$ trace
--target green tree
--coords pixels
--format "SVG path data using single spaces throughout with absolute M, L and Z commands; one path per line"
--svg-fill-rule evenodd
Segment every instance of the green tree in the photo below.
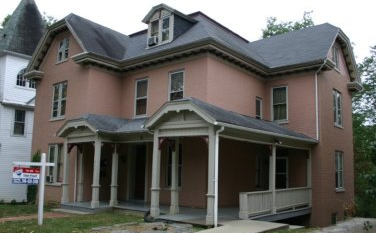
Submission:
M 6 17 L 5 16 L 1 24 L 1 27 L 4 27 L 5 25 L 9 20 L 11 16 L 11 15 L 8 14 Z
M 45 24 L 47 28 L 58 21 L 55 17 L 49 15 L 45 12 L 43 12 L 43 16 L 42 16 L 44 23 Z
M 271 17 L 267 18 L 267 24 L 266 29 L 262 29 L 262 38 L 265 38 L 277 35 L 283 34 L 288 32 L 295 31 L 300 29 L 309 27 L 314 26 L 314 23 L 311 17 L 311 15 L 312 11 L 310 12 L 304 12 L 303 17 L 303 19 L 299 21 L 291 21 L 283 22 L 285 21 L 277 22 L 277 17 Z
M 366 217 L 376 217 L 376 111 L 375 113 L 376 105 L 376 46 L 371 47 L 370 56 L 365 58 L 358 66 L 359 71 L 363 79 L 363 91 L 356 94 L 353 98 L 353 113 L 354 143 L 355 171 L 355 188 L 356 202 L 358 206 L 358 215 Z

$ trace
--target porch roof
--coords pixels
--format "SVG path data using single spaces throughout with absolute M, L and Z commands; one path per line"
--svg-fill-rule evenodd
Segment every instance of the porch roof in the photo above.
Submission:
M 311 143 L 317 143 L 315 139 L 301 133 L 296 132 L 280 125 L 274 122 L 258 119 L 227 110 L 194 98 L 191 97 L 168 102 L 163 106 L 149 119 L 145 123 L 145 128 L 153 128 L 160 119 L 167 113 L 173 111 L 189 110 L 197 113 L 201 117 L 209 123 L 215 125 L 222 125 L 231 128 L 235 128 L 246 131 L 249 130 L 260 134 L 271 135 L 294 139 L 304 141 Z M 188 104 L 187 106 L 183 107 L 181 106 Z
M 146 132 L 147 130 L 141 127 L 148 118 L 127 119 L 123 118 L 119 118 L 110 116 L 94 114 L 86 114 L 84 115 L 67 121 L 57 132 L 57 136 L 64 137 L 75 128 L 80 127 L 78 126 L 83 126 L 87 127 L 94 132 L 102 133 L 117 134 L 122 134 L 135 133 Z

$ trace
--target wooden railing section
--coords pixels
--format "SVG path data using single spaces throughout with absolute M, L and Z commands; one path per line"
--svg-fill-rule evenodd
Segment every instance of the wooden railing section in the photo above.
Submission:
M 311 188 L 305 187 L 301 187 L 299 188 L 293 188 L 276 190 L 275 201 L 275 206 L 273 206 L 273 192 L 270 190 L 266 191 L 250 192 L 241 192 L 239 195 L 239 206 L 240 204 L 239 217 L 241 219 L 248 219 L 249 217 L 266 214 L 270 214 L 285 211 L 293 210 L 299 208 L 307 207 L 311 206 Z

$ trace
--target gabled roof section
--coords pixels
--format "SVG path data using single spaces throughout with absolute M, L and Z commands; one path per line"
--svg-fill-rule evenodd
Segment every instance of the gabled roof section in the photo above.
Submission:
M 184 99 L 168 102 L 163 106 L 146 122 L 144 127 L 147 128 L 152 129 L 165 114 L 172 111 L 179 111 L 186 110 L 193 111 L 199 115 L 204 120 L 213 125 L 224 125 L 230 128 L 240 128 L 244 130 L 257 132 L 261 134 L 272 135 L 303 141 L 311 143 L 316 143 L 316 140 L 308 136 L 288 129 L 274 122 L 267 121 L 250 117 L 215 106 L 194 98 L 186 98 Z
M 5 25 L 3 30 L 1 30 L 0 35 L 0 51 L 9 51 L 30 56 L 32 55 L 40 40 L 43 34 L 45 29 L 45 25 L 42 19 L 42 17 L 34 0 L 22 0 L 19 4 L 9 20 Z
M 143 22 L 147 24 L 151 21 L 150 20 L 155 13 L 155 12 L 159 11 L 163 9 L 181 17 L 193 23 L 197 22 L 192 18 L 170 7 L 165 4 L 159 4 L 159 5 L 152 7 L 152 8 L 144 18 L 142 21 Z
M 86 114 L 80 117 L 66 121 L 64 125 L 60 128 L 56 134 L 60 137 L 64 137 L 73 130 L 78 127 L 88 127 L 94 133 L 120 134 L 124 134 L 133 133 L 144 132 L 148 130 L 143 129 L 142 126 L 147 119 L 148 118 L 126 119 L 122 118 L 118 118 L 110 116 L 93 114 Z

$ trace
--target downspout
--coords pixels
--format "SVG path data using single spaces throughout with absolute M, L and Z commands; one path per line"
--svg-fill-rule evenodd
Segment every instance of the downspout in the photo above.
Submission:
M 319 112 L 318 107 L 319 109 L 318 102 L 318 74 L 322 69 L 326 63 L 328 59 L 329 58 L 326 58 L 323 63 L 315 73 L 315 114 L 316 134 L 316 139 L 318 142 L 319 138 Z
M 214 227 L 217 227 L 218 223 L 218 179 L 219 161 L 219 134 L 224 131 L 224 126 L 220 126 L 222 127 L 216 131 L 215 138 L 215 165 L 214 170 L 215 168 L 214 187 Z

